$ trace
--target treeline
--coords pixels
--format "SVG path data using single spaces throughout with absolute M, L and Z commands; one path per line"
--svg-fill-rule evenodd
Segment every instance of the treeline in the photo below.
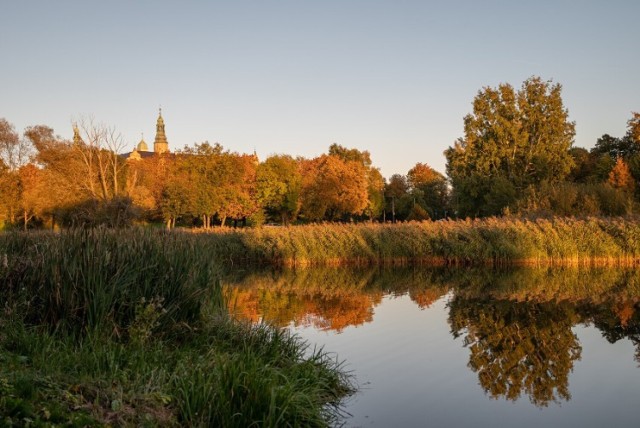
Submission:
M 81 129 L 76 126 L 72 142 L 57 137 L 51 128 L 44 126 L 28 127 L 21 138 L 8 121 L 0 119 L 2 157 L 0 161 L 0 217 L 6 225 L 25 228 L 43 228 L 105 225 L 112 227 L 126 226 L 136 222 L 164 223 L 169 228 L 179 225 L 209 228 L 215 225 L 276 223 L 283 224 L 325 221 L 367 221 L 385 219 L 387 210 L 393 220 L 396 202 L 400 208 L 405 200 L 390 193 L 378 168 L 373 166 L 368 152 L 332 144 L 327 153 L 312 159 L 274 154 L 260 163 L 257 156 L 230 152 L 218 144 L 203 143 L 185 147 L 175 153 L 165 153 L 134 159 L 119 154 L 124 146 L 122 139 L 113 129 L 92 123 L 83 123 Z M 417 202 L 426 206 L 416 219 L 430 218 L 429 210 L 436 216 L 444 217 L 447 191 L 445 178 L 426 165 L 418 164 L 410 171 L 412 195 L 421 195 Z M 439 203 L 436 208 L 429 201 Z
M 479 91 L 473 102 L 473 112 L 464 118 L 464 135 L 445 151 L 448 174 L 452 188 L 451 203 L 459 216 L 479 217 L 515 213 L 529 215 L 623 215 L 636 212 L 639 193 L 637 184 L 640 179 L 640 113 L 632 113 L 626 135 L 620 138 L 603 135 L 591 150 L 572 147 L 575 134 L 575 123 L 568 120 L 568 111 L 563 105 L 560 85 L 533 77 L 524 82 L 517 92 L 510 84 L 502 84 L 495 88 L 487 87 Z
M 61 139 L 48 126 L 27 127 L 21 137 L 6 119 L 0 119 L 0 221 L 5 225 L 22 228 L 88 226 L 121 226 L 142 222 L 209 228 L 214 225 L 279 223 L 284 224 L 329 221 L 394 221 L 479 217 L 513 214 L 525 216 L 554 216 L 627 215 L 638 212 L 640 169 L 640 113 L 633 113 L 623 137 L 601 136 L 590 151 L 573 146 L 575 128 L 561 99 L 561 85 L 532 76 L 517 91 L 509 84 L 483 88 L 473 100 L 473 112 L 464 118 L 464 135 L 445 151 L 448 178 L 420 161 L 405 174 L 394 174 L 387 181 L 372 163 L 369 152 L 332 144 L 324 155 L 311 159 L 276 154 L 260 162 L 256 156 L 231 152 L 218 144 L 200 143 L 172 153 L 164 153 L 132 161 L 121 154 L 126 145 L 113 128 L 86 122 L 75 128 L 73 141 Z

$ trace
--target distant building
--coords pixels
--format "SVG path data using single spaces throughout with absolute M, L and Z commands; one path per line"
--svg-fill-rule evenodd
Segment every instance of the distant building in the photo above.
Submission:
M 169 153 L 169 147 L 165 132 L 165 127 L 160 108 L 156 126 L 156 134 L 153 146 L 153 151 L 149 151 L 147 143 L 142 139 L 133 150 L 132 152 L 122 154 L 122 156 L 128 160 L 138 160 L 155 156 L 156 154 Z

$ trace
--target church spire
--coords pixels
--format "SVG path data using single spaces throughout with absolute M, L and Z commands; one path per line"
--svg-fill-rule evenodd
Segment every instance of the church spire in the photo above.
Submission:
M 73 143 L 77 145 L 78 145 L 83 142 L 82 138 L 81 138 L 79 129 L 76 122 L 75 124 L 74 122 L 73 129 L 74 133 L 73 138 Z
M 166 139 L 164 121 L 162 117 L 162 112 L 160 107 L 156 127 L 156 134 L 154 142 L 154 152 L 159 153 L 169 152 L 167 137 Z

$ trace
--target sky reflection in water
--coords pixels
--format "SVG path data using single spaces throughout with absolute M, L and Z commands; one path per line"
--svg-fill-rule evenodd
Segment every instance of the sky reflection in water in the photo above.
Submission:
M 229 282 L 230 310 L 242 318 L 257 321 L 261 319 L 290 328 L 311 343 L 337 353 L 354 373 L 361 388 L 360 392 L 346 401 L 345 408 L 352 416 L 345 421 L 346 426 L 533 426 L 573 426 L 634 425 L 637 421 L 637 399 L 640 395 L 640 371 L 638 367 L 640 344 L 640 315 L 636 309 L 640 300 L 640 277 L 635 270 L 543 269 L 496 271 L 480 269 L 450 270 L 405 269 L 379 270 L 320 269 L 297 271 L 252 273 Z

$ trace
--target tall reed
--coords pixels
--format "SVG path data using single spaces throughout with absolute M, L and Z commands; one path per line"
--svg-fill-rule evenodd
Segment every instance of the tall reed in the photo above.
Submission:
M 68 231 L 58 235 L 48 233 L 32 234 L 12 234 L 0 236 L 0 256 L 4 260 L 0 269 L 0 297 L 22 315 L 27 323 L 35 325 L 47 325 L 53 329 L 83 335 L 97 329 L 117 335 L 123 334 L 134 320 L 137 306 L 153 304 L 162 310 L 157 322 L 157 331 L 177 333 L 178 326 L 193 323 L 199 315 L 204 295 L 220 302 L 221 294 L 214 280 L 218 269 L 211 258 L 197 244 L 192 236 L 164 235 L 138 230 L 124 232 L 102 229 Z
M 596 265 L 635 264 L 640 258 L 640 223 L 634 218 L 561 218 L 532 220 L 508 218 L 488 218 L 488 219 L 428 222 L 413 222 L 397 224 L 322 224 L 276 228 L 265 228 L 216 232 L 206 235 L 220 247 L 231 249 L 223 255 L 226 259 L 236 263 L 266 264 L 292 266 L 346 264 L 366 265 L 379 264 L 387 265 L 408 264 L 454 265 L 553 264 L 591 264 Z

